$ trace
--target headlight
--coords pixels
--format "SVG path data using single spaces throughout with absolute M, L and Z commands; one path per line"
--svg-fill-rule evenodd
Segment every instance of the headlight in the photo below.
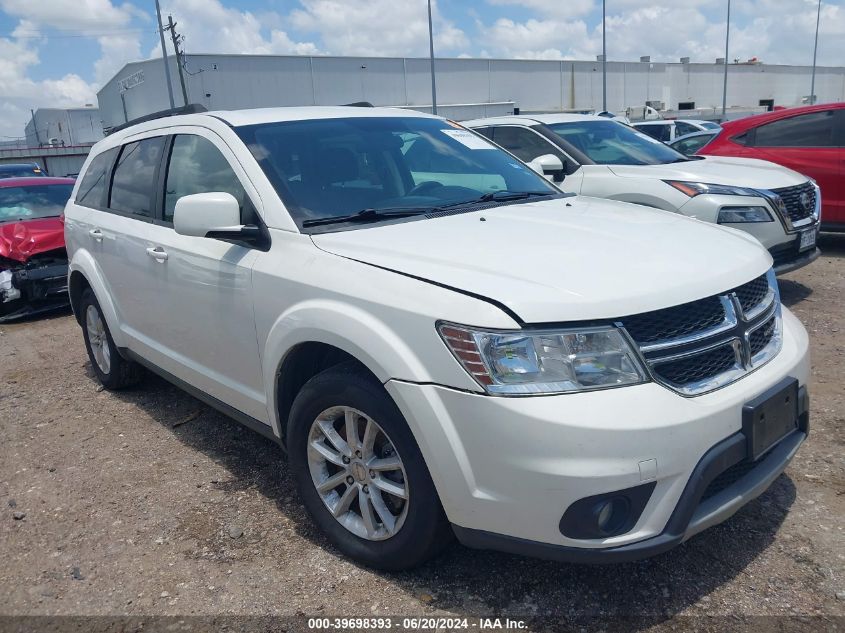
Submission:
M 750 196 L 761 196 L 755 189 L 725 185 L 680 181 L 666 180 L 664 182 L 674 188 L 691 197 L 704 194 L 723 195 Z
M 611 327 L 590 327 L 571 330 L 549 331 L 483 331 L 450 324 L 439 324 L 438 330 L 445 343 L 468 373 L 490 394 L 523 395 L 562 393 L 638 384 L 647 381 L 646 376 L 635 354 L 618 329 Z
M 720 224 L 731 223 L 770 222 L 773 220 L 767 209 L 761 206 L 734 206 L 730 207 L 724 207 L 719 210 L 717 222 Z

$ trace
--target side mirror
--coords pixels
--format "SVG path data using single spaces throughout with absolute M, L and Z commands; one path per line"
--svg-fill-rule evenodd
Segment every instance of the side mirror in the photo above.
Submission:
M 549 180 L 555 182 L 561 182 L 564 178 L 564 165 L 560 158 L 552 154 L 546 154 L 538 157 L 529 162 L 528 166 L 535 171 Z
M 241 224 L 239 204 L 233 195 L 226 192 L 210 192 L 183 196 L 178 199 L 175 206 L 173 221 L 176 233 L 189 236 L 248 241 L 256 239 L 261 233 L 257 226 Z

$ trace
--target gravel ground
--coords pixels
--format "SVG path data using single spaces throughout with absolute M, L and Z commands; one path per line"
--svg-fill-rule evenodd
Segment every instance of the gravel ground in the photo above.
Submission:
M 69 314 L 0 326 L 0 557 L 0 615 L 308 615 L 327 616 L 436 615 L 528 617 L 539 623 L 567 618 L 638 617 L 636 628 L 676 629 L 691 616 L 822 616 L 791 620 L 831 631 L 845 624 L 845 465 L 842 428 L 845 423 L 845 235 L 822 237 L 823 258 L 781 280 L 783 298 L 810 330 L 813 352 L 811 435 L 786 473 L 763 495 L 727 522 L 652 560 L 606 567 L 565 565 L 454 546 L 436 561 L 409 573 L 380 573 L 359 567 L 338 555 L 313 528 L 299 502 L 281 452 L 273 443 L 242 427 L 156 377 L 148 376 L 138 388 L 118 394 L 101 390 L 88 365 L 79 328 Z

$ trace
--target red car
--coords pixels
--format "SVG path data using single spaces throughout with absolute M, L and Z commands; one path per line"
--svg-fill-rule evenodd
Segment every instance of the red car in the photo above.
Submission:
M 766 160 L 785 166 L 814 179 L 821 189 L 822 205 L 822 230 L 845 231 L 845 145 L 845 103 L 833 103 L 779 110 L 724 123 L 718 136 L 699 150 L 697 154 L 754 158 Z
M 68 178 L 26 177 L 0 179 L 0 322 L 52 309 L 68 304 L 67 283 L 67 263 L 62 216 L 65 205 L 71 194 L 75 180 Z

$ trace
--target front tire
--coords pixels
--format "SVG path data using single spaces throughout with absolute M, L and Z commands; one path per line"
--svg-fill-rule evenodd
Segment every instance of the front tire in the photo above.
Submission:
M 315 522 L 338 549 L 354 560 L 383 570 L 399 570 L 412 568 L 435 556 L 453 537 L 424 460 L 405 420 L 381 384 L 355 363 L 348 363 L 325 370 L 308 381 L 293 401 L 288 432 L 289 460 L 303 503 Z
M 115 345 L 93 291 L 89 288 L 84 291 L 80 300 L 80 307 L 83 332 L 86 348 L 92 367 L 100 383 L 109 390 L 119 390 L 137 383 L 141 376 L 140 368 L 137 364 L 122 357 Z

